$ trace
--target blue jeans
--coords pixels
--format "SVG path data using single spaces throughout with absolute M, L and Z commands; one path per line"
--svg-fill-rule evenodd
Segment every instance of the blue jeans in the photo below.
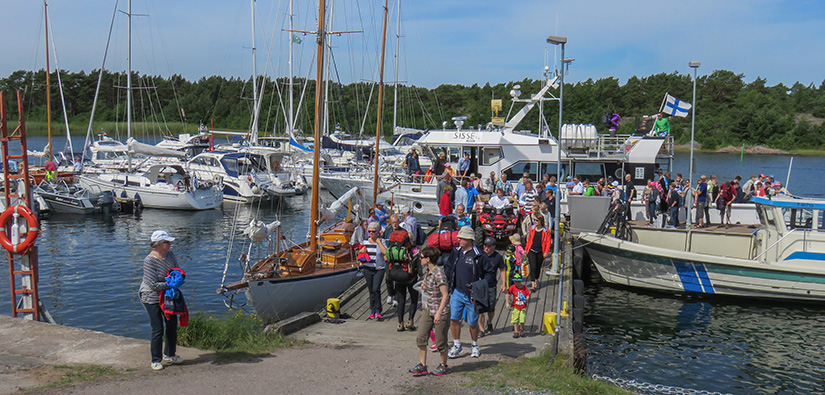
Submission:
M 382 314 L 381 287 L 384 277 L 385 269 L 376 269 L 372 267 L 364 266 L 363 271 L 370 298 L 370 314 Z
M 670 208 L 671 224 L 671 225 L 678 228 L 679 224 L 678 214 L 679 206 L 675 206 Z
M 654 202 L 648 204 L 649 213 L 650 219 L 648 223 L 653 224 L 657 218 L 656 212 L 657 210 L 658 205 Z
M 172 356 L 176 355 L 176 346 L 178 319 L 178 315 L 171 315 L 171 318 L 167 320 L 164 316 L 159 304 L 150 304 L 142 303 L 145 309 L 149 315 L 152 332 L 151 331 L 150 349 L 153 363 L 157 362 L 160 363 L 163 355 Z M 166 345 L 163 354 L 161 351 L 163 344 L 164 326 L 165 324 Z

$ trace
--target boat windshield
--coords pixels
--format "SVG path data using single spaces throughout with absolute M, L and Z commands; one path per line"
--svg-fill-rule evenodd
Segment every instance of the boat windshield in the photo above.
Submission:
M 820 219 L 818 222 L 814 228 L 814 221 L 815 215 L 821 216 L 821 210 L 817 210 L 800 208 L 783 208 L 782 210 L 786 225 L 791 229 L 822 229 L 823 225 Z

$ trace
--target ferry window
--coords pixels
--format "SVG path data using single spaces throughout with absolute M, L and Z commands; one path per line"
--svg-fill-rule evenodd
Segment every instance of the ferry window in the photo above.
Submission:
M 774 212 L 773 209 L 765 209 L 764 207 L 760 207 L 761 212 L 762 211 L 764 219 L 766 224 L 773 225 L 775 224 L 774 215 L 773 216 Z
M 482 165 L 491 165 L 497 162 L 502 159 L 501 147 L 495 147 L 491 148 L 482 148 Z
M 825 229 L 825 210 L 817 210 L 816 212 L 815 210 L 816 218 L 816 229 L 821 231 Z
M 523 173 L 528 173 L 531 179 L 535 182 L 538 180 L 537 175 L 538 164 L 535 162 L 517 162 L 516 164 L 509 168 L 504 171 L 505 174 L 507 174 L 507 180 L 511 182 L 518 183 L 522 177 Z
M 786 221 L 787 226 L 791 228 L 802 228 L 811 229 L 813 221 L 813 214 L 812 210 L 808 209 L 783 209 L 783 213 Z
M 457 163 L 457 162 L 459 158 L 459 148 L 449 148 L 448 158 L 447 158 L 449 162 L 453 163 Z
M 581 181 L 588 180 L 592 182 L 595 182 L 604 177 L 603 169 L 601 164 L 597 163 L 577 163 L 575 167 L 575 172 L 574 176 L 578 176 Z

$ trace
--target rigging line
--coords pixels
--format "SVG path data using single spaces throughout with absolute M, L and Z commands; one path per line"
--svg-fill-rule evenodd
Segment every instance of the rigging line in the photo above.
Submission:
M 60 69 L 58 60 L 57 55 L 56 47 L 54 43 L 54 31 L 51 25 L 51 18 L 48 21 L 48 27 L 52 34 L 52 50 L 54 57 L 55 67 L 55 71 L 58 82 L 58 86 L 61 100 L 61 103 L 66 130 L 67 142 L 70 152 L 72 156 L 72 160 L 74 160 L 73 148 L 70 136 L 70 132 L 68 116 L 66 109 L 65 98 L 62 82 L 60 75 Z
M 330 48 L 330 57 L 332 69 L 334 70 L 336 77 L 338 81 L 338 86 L 341 97 L 341 101 L 347 126 L 347 130 L 352 130 L 352 125 L 348 109 L 346 97 L 344 93 L 343 86 L 340 78 L 339 71 L 337 67 L 336 59 L 333 52 Z

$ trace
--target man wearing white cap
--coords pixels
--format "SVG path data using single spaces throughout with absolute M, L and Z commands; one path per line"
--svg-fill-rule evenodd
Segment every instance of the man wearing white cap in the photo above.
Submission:
M 454 340 L 454 344 L 447 355 L 451 358 L 456 358 L 463 354 L 463 350 L 460 338 L 460 323 L 462 319 L 469 325 L 472 342 L 471 357 L 480 357 L 480 351 L 478 347 L 479 322 L 479 314 L 471 296 L 471 285 L 479 280 L 495 276 L 494 272 L 487 267 L 484 255 L 473 245 L 474 235 L 471 227 L 462 227 L 458 234 L 459 246 L 453 250 L 445 267 L 451 293 L 450 305 L 451 313 L 451 320 L 450 327 Z

